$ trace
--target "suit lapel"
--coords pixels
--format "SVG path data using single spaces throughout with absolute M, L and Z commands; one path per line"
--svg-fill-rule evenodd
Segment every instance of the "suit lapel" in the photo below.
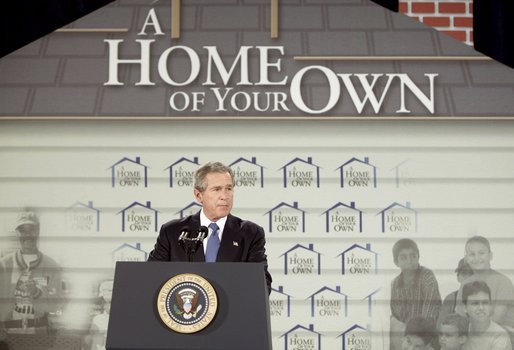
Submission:
M 238 261 L 238 255 L 242 247 L 241 238 L 237 221 L 232 215 L 227 216 L 227 221 L 224 228 L 221 242 L 219 250 L 217 256 L 217 262 L 229 262 Z

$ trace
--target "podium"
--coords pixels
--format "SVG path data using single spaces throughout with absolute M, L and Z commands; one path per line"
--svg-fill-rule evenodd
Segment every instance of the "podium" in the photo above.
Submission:
M 201 263 L 179 262 L 118 262 L 116 266 L 114 285 L 107 337 L 106 350 L 272 350 L 268 295 L 262 263 Z M 179 333 L 169 328 L 160 317 L 157 306 L 157 299 L 162 288 L 171 278 L 182 274 L 193 274 L 202 277 L 210 283 L 216 292 L 217 300 L 217 312 L 209 325 L 196 333 Z

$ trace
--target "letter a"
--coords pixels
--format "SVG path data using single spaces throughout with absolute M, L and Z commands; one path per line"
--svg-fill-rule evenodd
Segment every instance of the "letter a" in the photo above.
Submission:
M 146 27 L 149 25 L 153 26 L 154 31 L 156 36 L 157 35 L 165 35 L 162 31 L 154 9 L 152 8 L 149 12 L 145 20 L 145 22 L 142 29 L 138 34 L 139 35 L 147 35 L 146 31 Z

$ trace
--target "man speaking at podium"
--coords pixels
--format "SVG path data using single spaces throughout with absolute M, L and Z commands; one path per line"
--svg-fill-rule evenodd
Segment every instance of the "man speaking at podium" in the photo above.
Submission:
M 195 172 L 194 195 L 196 199 L 202 206 L 201 211 L 193 215 L 167 222 L 162 226 L 154 248 L 149 255 L 148 261 L 181 261 L 208 262 L 255 262 L 263 264 L 268 291 L 270 294 L 272 277 L 268 271 L 267 259 L 265 252 L 265 237 L 263 228 L 253 222 L 241 219 L 230 214 L 233 205 L 234 183 L 234 174 L 230 168 L 219 162 L 210 162 L 203 165 Z M 193 233 L 198 233 L 204 230 L 206 234 L 208 229 L 208 235 L 203 241 L 203 249 L 197 249 L 193 256 L 189 257 L 180 242 L 183 237 Z

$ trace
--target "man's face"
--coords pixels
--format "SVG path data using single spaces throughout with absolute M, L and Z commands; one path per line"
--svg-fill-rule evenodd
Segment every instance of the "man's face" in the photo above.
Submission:
M 211 221 L 216 221 L 221 218 L 227 216 L 231 211 L 233 203 L 233 188 L 232 179 L 229 173 L 208 173 L 205 178 L 206 186 L 205 191 L 201 192 L 196 189 L 194 191 L 195 196 L 199 203 L 201 203 L 205 214 Z
M 481 270 L 485 270 L 490 269 L 490 263 L 492 259 L 492 252 L 490 252 L 487 246 L 482 243 L 472 241 L 467 244 L 465 250 L 465 257 L 466 261 L 474 271 Z
M 36 254 L 38 251 L 38 247 L 37 247 L 39 235 L 39 226 L 32 224 L 23 224 L 15 228 L 20 242 L 22 253 L 27 254 Z
M 403 337 L 402 344 L 402 350 L 423 350 L 427 349 L 427 347 L 422 338 L 418 336 L 414 335 L 408 335 Z
M 491 306 L 491 302 L 487 293 L 481 291 L 473 295 L 469 295 L 465 307 L 471 323 L 482 323 L 490 321 L 492 307 Z
M 440 326 L 439 337 L 439 342 L 441 346 L 441 350 L 460 350 L 466 339 L 466 336 L 459 336 L 459 333 L 457 327 L 453 325 L 444 325 L 444 324 Z
M 406 248 L 408 249 L 403 249 L 399 252 L 396 264 L 402 271 L 407 270 L 414 270 L 418 268 L 419 266 L 419 255 L 411 248 Z

